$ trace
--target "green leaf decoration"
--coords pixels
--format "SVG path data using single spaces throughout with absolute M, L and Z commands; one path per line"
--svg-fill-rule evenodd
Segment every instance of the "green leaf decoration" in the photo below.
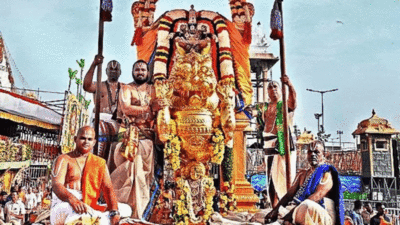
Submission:
M 223 174 L 222 174 L 224 181 L 230 181 L 232 180 L 233 168 L 233 149 L 226 146 L 225 147 L 224 158 L 222 162 L 222 168 Z
M 77 86 L 78 85 L 82 84 L 82 80 L 78 78 L 75 78 L 76 82 Z
M 76 61 L 78 64 L 80 68 L 84 68 L 85 64 L 85 60 L 83 59 L 78 60 L 80 61 L 76 60 Z
M 348 191 L 344 191 L 343 194 L 343 198 L 346 199 L 364 200 L 366 200 L 368 197 L 369 193 L 365 192 L 367 193 L 359 193 L 357 192 L 351 193 Z
M 70 67 L 68 70 L 70 80 L 74 79 L 75 78 L 77 73 L 78 73 L 78 70 L 72 71 L 72 70 Z
M 85 100 L 85 107 L 87 110 L 91 102 L 91 100 Z
M 78 97 L 79 101 L 79 102 L 83 102 L 84 98 L 84 96 L 80 94 L 79 95 L 79 99 Z

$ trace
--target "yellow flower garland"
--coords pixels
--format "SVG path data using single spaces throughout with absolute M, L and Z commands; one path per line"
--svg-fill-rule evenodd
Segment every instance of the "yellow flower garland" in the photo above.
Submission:
M 222 162 L 225 150 L 224 137 L 223 133 L 219 128 L 215 128 L 214 131 L 214 135 L 212 138 L 212 142 L 214 142 L 213 148 L 213 156 L 211 160 L 211 162 L 220 165 Z
M 181 149 L 181 141 L 178 136 L 174 135 L 170 135 L 167 143 L 164 150 L 166 154 L 165 157 L 168 158 L 171 165 L 174 171 L 176 171 L 179 167 L 180 169 L 180 159 L 179 157 Z
M 204 209 L 204 213 L 202 217 L 196 217 L 193 207 L 192 203 L 191 190 L 188 181 L 181 178 L 177 178 L 177 185 L 178 189 L 182 191 L 181 196 L 180 194 L 179 199 L 174 201 L 177 216 L 176 218 L 176 224 L 186 225 L 190 223 L 197 224 L 207 221 L 210 217 L 214 211 L 212 207 L 213 203 L 213 197 L 215 194 L 215 189 L 213 181 L 211 177 L 205 177 L 202 181 L 202 190 L 205 194 Z
M 224 182 L 224 186 L 228 187 L 228 189 L 225 193 L 221 193 L 220 202 L 220 211 L 222 214 L 226 214 L 228 211 L 235 211 L 237 208 L 237 198 L 235 194 L 233 194 L 235 189 L 235 187 L 232 183 L 232 185 L 229 184 L 229 182 Z M 230 198 L 228 194 L 232 194 Z

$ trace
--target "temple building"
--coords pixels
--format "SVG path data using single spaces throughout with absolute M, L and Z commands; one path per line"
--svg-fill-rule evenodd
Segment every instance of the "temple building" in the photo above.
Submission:
M 46 179 L 51 162 L 60 152 L 59 143 L 62 115 L 51 108 L 43 102 L 39 101 L 32 92 L 22 92 L 14 87 L 14 80 L 10 63 L 11 57 L 4 43 L 4 40 L 0 32 L 0 181 L 4 185 L 2 190 L 9 192 L 11 187 L 16 184 L 23 185 L 34 185 Z

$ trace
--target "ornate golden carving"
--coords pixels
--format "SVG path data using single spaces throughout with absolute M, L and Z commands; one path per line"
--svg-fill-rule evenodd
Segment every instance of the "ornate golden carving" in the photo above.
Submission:
M 135 158 L 138 149 L 139 141 L 139 128 L 136 126 L 129 126 L 127 129 L 123 128 L 120 129 L 120 132 L 124 134 L 123 135 L 122 145 L 120 149 L 120 152 L 123 157 L 133 162 Z
M 217 83 L 216 74 L 212 67 L 210 39 L 197 39 L 201 36 L 191 30 L 187 38 L 180 37 L 175 39 L 176 51 L 168 81 L 156 81 L 155 85 L 157 97 L 171 100 L 171 105 L 159 112 L 157 120 L 158 132 L 161 141 L 167 142 L 167 155 L 175 172 L 174 177 L 179 182 L 177 191 L 179 198 L 175 202 L 180 215 L 189 215 L 191 224 L 204 223 L 212 213 L 212 199 L 215 193 L 212 178 L 208 178 L 209 162 L 221 164 L 224 152 L 224 139 L 232 140 L 235 121 L 233 110 L 234 104 L 233 79 L 226 79 Z M 179 143 L 181 147 L 179 154 L 179 162 L 173 159 L 173 143 Z M 204 210 L 204 215 L 199 218 L 197 214 L 200 210 Z

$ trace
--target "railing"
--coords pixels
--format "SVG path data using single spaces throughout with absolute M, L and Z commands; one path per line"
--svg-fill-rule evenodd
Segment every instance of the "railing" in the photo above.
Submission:
M 36 187 L 42 182 L 48 178 L 48 172 L 47 165 L 31 165 L 31 166 L 25 169 L 22 180 L 22 185 L 27 187 L 28 186 L 32 187 Z
M 398 208 L 386 208 L 387 214 L 388 212 L 388 216 L 392 219 L 392 218 L 393 217 L 389 216 L 390 215 L 395 215 L 395 221 L 394 225 L 400 225 L 400 221 L 399 217 L 400 213 L 400 209 Z

